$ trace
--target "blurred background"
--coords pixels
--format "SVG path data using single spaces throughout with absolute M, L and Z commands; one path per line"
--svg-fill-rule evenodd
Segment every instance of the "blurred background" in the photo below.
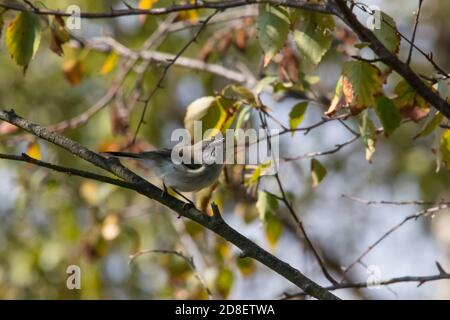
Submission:
M 204 283 L 216 298 L 241 299 L 269 299 L 282 297 L 285 292 L 297 292 L 293 285 L 259 263 L 240 259 L 236 248 L 190 221 L 180 219 L 156 202 L 117 187 L 55 173 L 35 166 L 0 160 L 0 299 L 207 299 Z M 373 200 L 421 200 L 438 202 L 449 198 L 448 189 L 449 174 L 444 167 L 436 172 L 437 135 L 413 140 L 424 124 L 405 123 L 388 139 L 380 136 L 372 163 L 366 162 L 363 143 L 358 141 L 319 159 L 329 172 L 317 188 L 311 188 L 310 158 L 280 164 L 280 176 L 306 229 L 336 277 L 380 236 L 407 216 L 423 210 L 422 206 L 367 205 L 344 198 L 342 194 Z M 16 113 L 39 124 L 50 126 L 79 115 L 97 103 L 114 85 L 126 59 L 112 56 L 100 48 L 81 47 L 81 42 L 98 37 L 113 37 L 118 43 L 138 51 L 166 16 L 131 16 L 112 19 L 83 19 L 80 30 L 72 31 L 81 41 L 73 40 L 63 46 L 64 56 L 58 56 L 49 50 L 50 32 L 44 30 L 39 50 L 24 75 L 6 51 L 3 30 L 0 47 L 0 108 L 14 108 Z M 409 221 L 380 244 L 347 274 L 347 281 L 367 281 L 373 272 L 381 279 L 403 276 L 421 276 L 437 274 L 436 261 L 450 271 L 450 215 L 444 210 L 432 217 Z M 174 65 L 169 70 L 162 89 L 153 96 L 137 142 L 139 148 L 171 147 L 170 134 L 173 129 L 182 127 L 187 105 L 197 98 L 213 95 L 231 81 L 218 76 Z M 296 235 L 286 210 L 281 204 L 278 212 L 283 229 L 276 241 L 267 237 L 255 207 L 255 198 L 237 195 L 236 186 L 228 184 L 222 179 L 213 197 L 222 204 L 224 219 L 240 232 L 321 284 L 329 285 L 308 248 Z M 255 37 L 253 20 L 257 7 L 226 11 L 238 18 L 211 24 L 182 56 L 219 64 L 231 69 L 247 70 L 259 78 L 263 75 L 277 74 L 275 69 L 261 70 L 261 50 Z M 64 134 L 93 150 L 101 151 L 119 149 L 136 129 L 144 105 L 138 101 L 129 116 L 129 128 L 124 129 L 119 114 L 124 101 L 129 102 L 130 93 L 143 92 L 144 98 L 160 78 L 162 66 L 152 62 L 147 69 L 141 61 L 127 76 L 122 89 L 83 126 L 64 129 Z M 450 69 L 449 1 L 428 0 L 423 3 L 416 43 L 426 52 L 433 52 L 436 60 L 445 70 Z M 334 291 L 340 298 L 352 299 L 450 299 L 450 281 L 440 280 L 417 287 L 417 283 L 403 283 L 369 289 L 349 289 Z M 33 152 L 46 161 L 97 172 L 92 166 L 53 146 L 3 125 L 0 129 L 0 152 L 7 153 Z M 352 135 L 338 122 L 332 121 L 306 134 L 282 135 L 281 154 L 287 157 L 331 149 L 337 144 L 347 141 Z M 314 88 L 331 99 L 344 60 L 345 44 L 336 39 L 315 74 L 321 78 Z M 199 30 L 193 27 L 200 16 L 207 16 L 207 10 L 173 18 L 184 27 L 167 34 L 154 50 L 175 54 Z M 418 1 L 372 1 L 363 3 L 377 6 L 396 19 L 398 30 L 410 38 Z M 288 123 L 290 110 L 299 100 L 295 94 L 277 95 L 265 92 L 261 98 L 279 121 Z M 120 1 L 39 1 L 41 6 L 64 8 L 75 3 L 84 11 L 96 12 L 125 7 Z M 68 265 L 81 267 L 81 290 L 69 290 L 66 286 Z M 173 254 L 149 253 L 130 260 L 130 255 L 148 249 L 175 250 L 193 258 L 195 270 L 181 257 Z M 318 122 L 326 109 L 321 105 L 310 103 L 302 127 Z M 432 66 L 422 57 L 415 53 L 411 64 L 418 73 L 432 74 Z M 236 38 L 240 31 L 246 34 L 244 47 L 226 42 L 228 35 Z M 128 166 L 156 183 L 150 172 L 128 161 Z M 277 192 L 272 180 L 263 179 L 260 187 Z M 404 59 L 409 48 L 403 40 L 399 56 Z M 4 19 L 8 22 L 17 13 L 7 12 Z M 108 60 L 117 59 L 112 67 L 105 66 Z M 350 118 L 347 125 L 357 128 L 356 122 Z M 166 5 L 171 1 L 159 1 L 158 6 Z M 252 122 L 257 127 L 258 119 L 254 115 Z M 208 53 L 207 43 L 215 47 Z M 131 5 L 138 6 L 138 1 L 128 1 Z M 386 91 L 394 91 L 389 82 Z

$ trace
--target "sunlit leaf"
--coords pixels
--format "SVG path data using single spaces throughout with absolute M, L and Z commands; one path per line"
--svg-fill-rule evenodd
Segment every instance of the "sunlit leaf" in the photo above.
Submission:
M 153 8 L 154 4 L 158 2 L 158 0 L 140 0 L 138 6 L 138 8 L 144 10 L 148 10 Z M 139 21 L 142 23 L 144 23 L 148 15 L 142 14 L 140 15 L 139 16 Z
M 445 165 L 448 171 L 449 169 L 450 171 L 450 129 L 446 129 L 442 134 L 440 141 L 440 154 L 441 158 Z
M 102 224 L 102 227 L 101 232 L 104 239 L 108 241 L 115 239 L 120 233 L 119 217 L 115 214 L 108 214 L 104 220 Z
M 237 113 L 237 108 L 232 103 L 232 101 L 222 97 L 217 97 L 207 96 L 195 100 L 188 106 L 184 120 L 185 127 L 190 133 L 192 138 L 194 135 L 194 125 L 195 121 L 201 121 L 202 130 L 202 134 L 209 129 L 213 129 L 211 135 L 217 134 L 218 132 L 226 130 L 231 124 Z
M 246 178 L 244 182 L 245 186 L 249 187 L 257 183 L 261 177 L 265 175 L 267 171 L 267 169 L 271 168 L 272 162 L 273 161 L 267 161 L 269 162 L 262 163 L 257 166 L 256 167 L 248 179 Z
M 29 143 L 27 149 L 26 154 L 32 158 L 39 160 L 42 158 L 41 149 L 39 145 L 36 141 Z
M 336 85 L 335 92 L 328 109 L 325 113 L 326 116 L 331 117 L 341 109 L 343 102 L 344 104 L 343 91 L 343 76 L 341 76 L 338 80 L 337 84 Z
M 327 172 L 326 168 L 320 163 L 320 161 L 316 159 L 312 159 L 310 167 L 311 167 L 312 187 L 312 188 L 316 188 L 324 178 L 326 176 Z
M 74 86 L 79 84 L 82 80 L 84 76 L 85 71 L 84 70 L 84 65 L 81 59 L 72 59 L 65 62 L 62 67 L 65 76 L 69 83 Z
M 278 210 L 278 200 L 271 194 L 263 190 L 259 190 L 258 193 L 258 198 L 256 203 L 256 207 L 259 213 L 260 218 L 263 222 L 264 221 L 268 215 L 275 215 L 277 210 Z
M 356 114 L 369 107 L 375 105 L 376 101 L 376 96 L 380 93 L 382 85 L 382 80 L 379 69 L 364 61 L 351 61 L 345 63 L 343 67 L 343 79 L 342 88 L 346 104 L 350 106 L 352 113 Z
M 366 109 L 358 118 L 360 134 L 366 150 L 366 160 L 370 163 L 372 162 L 372 158 L 375 151 L 375 149 L 377 138 L 376 128 L 369 116 L 368 112 Z
M 442 121 L 444 117 L 443 114 L 438 111 L 437 111 L 431 120 L 428 122 L 426 124 L 421 130 L 414 138 L 424 137 L 429 135 L 430 134 L 435 131 L 435 130 L 439 125 Z
M 401 122 L 401 115 L 393 102 L 389 99 L 383 95 L 380 95 L 377 99 L 375 107 L 375 110 L 383 126 L 385 136 L 389 136 L 400 126 Z
M 265 54 L 264 59 L 264 68 L 268 65 L 277 52 L 281 50 L 287 40 L 289 29 L 289 20 L 288 11 L 284 8 L 280 6 L 261 5 L 259 15 L 257 19 L 256 27 L 257 29 L 259 42 Z
M 20 12 L 8 26 L 6 33 L 6 46 L 9 53 L 17 64 L 24 67 L 24 71 L 26 70 L 29 63 L 38 49 L 40 41 L 41 34 L 38 16 L 32 13 L 26 12 Z
M 294 106 L 289 114 L 289 125 L 290 129 L 295 129 L 300 125 L 304 118 L 308 106 L 308 102 L 300 102 Z M 292 131 L 292 137 L 295 133 L 295 131 Z
M 328 14 L 315 13 L 303 11 L 301 11 L 301 19 L 298 28 L 294 32 L 294 39 L 303 57 L 308 61 L 314 65 L 317 65 L 321 60 L 330 47 L 333 39 L 332 33 L 334 28 L 334 20 L 332 16 Z
M 105 61 L 101 68 L 100 73 L 100 74 L 105 75 L 109 73 L 114 70 L 117 65 L 119 58 L 118 54 L 114 51 L 112 51 L 108 56 Z

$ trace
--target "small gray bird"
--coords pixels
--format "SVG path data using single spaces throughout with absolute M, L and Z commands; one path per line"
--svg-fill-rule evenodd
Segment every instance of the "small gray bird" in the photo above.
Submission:
M 188 155 L 188 161 L 181 161 L 178 163 L 172 160 L 173 149 L 166 149 L 137 153 L 115 152 L 105 152 L 106 154 L 116 157 L 132 158 L 140 162 L 145 166 L 150 168 L 162 181 L 165 192 L 167 187 L 170 187 L 176 191 L 183 192 L 191 192 L 198 191 L 209 186 L 216 181 L 220 174 L 223 167 L 223 159 L 216 159 L 223 152 L 218 152 L 219 148 L 223 148 L 223 144 L 224 138 L 213 138 L 204 140 L 190 146 L 178 147 L 176 150 L 181 159 L 186 151 Z

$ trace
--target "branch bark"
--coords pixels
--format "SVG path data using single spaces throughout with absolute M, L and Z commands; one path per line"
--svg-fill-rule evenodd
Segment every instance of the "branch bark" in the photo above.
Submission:
M 70 168 L 65 168 L 33 159 L 25 155 L 19 156 L 2 155 L 1 158 L 28 162 L 54 170 L 113 184 L 133 190 L 168 207 L 180 215 L 196 222 L 219 235 L 239 248 L 246 256 L 257 260 L 299 287 L 307 294 L 319 299 L 337 300 L 337 297 L 307 277 L 298 270 L 268 252 L 229 226 L 222 218 L 216 207 L 213 207 L 215 214 L 211 217 L 195 208 L 187 207 L 185 203 L 167 194 L 162 194 L 161 190 L 126 168 L 116 158 L 106 158 L 86 148 L 74 141 L 56 133 L 49 131 L 45 128 L 20 117 L 13 111 L 0 110 L 0 119 L 15 125 L 36 136 L 54 144 L 70 152 L 76 156 L 91 163 L 95 166 L 112 173 L 124 181 Z

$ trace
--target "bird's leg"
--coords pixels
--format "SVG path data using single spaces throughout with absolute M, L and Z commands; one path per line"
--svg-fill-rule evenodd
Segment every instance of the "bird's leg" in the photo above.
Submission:
M 162 198 L 163 197 L 167 194 L 167 188 L 164 182 L 163 183 L 163 190 L 161 194 Z
M 172 188 L 173 191 L 180 196 L 185 200 L 188 202 L 183 205 L 183 209 L 186 209 L 185 206 L 193 206 L 191 207 L 195 208 L 195 204 L 188 198 L 178 191 L 176 189 Z

